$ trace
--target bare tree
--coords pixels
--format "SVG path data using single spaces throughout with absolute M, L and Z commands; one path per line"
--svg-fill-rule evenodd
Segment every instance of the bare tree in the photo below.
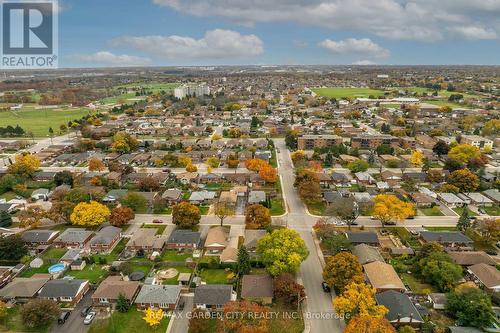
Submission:
M 355 224 L 355 221 L 359 215 L 359 208 L 357 202 L 351 197 L 347 198 L 341 197 L 334 201 L 326 210 L 326 215 L 337 219 L 346 224 L 347 224 L 349 230 L 351 229 L 351 225 Z
M 214 213 L 220 220 L 220 225 L 223 226 L 223 224 L 224 220 L 228 217 L 234 216 L 235 214 L 234 208 L 228 205 L 227 203 L 218 201 L 215 205 Z

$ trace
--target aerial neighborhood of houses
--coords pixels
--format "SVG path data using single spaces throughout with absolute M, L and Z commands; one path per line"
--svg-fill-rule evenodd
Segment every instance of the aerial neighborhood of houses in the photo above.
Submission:
M 0 332 L 8 332 L 279 332 L 423 332 L 500 332 L 500 153 L 499 83 L 486 72 L 472 68 L 401 69 L 333 68 L 314 67 L 271 69 L 257 66 L 248 68 L 180 68 L 174 71 L 149 70 L 68 72 L 60 76 L 0 81 L 0 276 Z M 271 313 L 276 315 L 234 318 L 231 313 Z M 65 112 L 72 112 L 71 118 L 59 118 Z

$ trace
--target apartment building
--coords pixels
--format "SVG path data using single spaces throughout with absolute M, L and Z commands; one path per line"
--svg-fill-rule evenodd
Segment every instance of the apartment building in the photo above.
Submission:
M 394 148 L 399 147 L 400 143 L 399 142 L 399 138 L 388 135 L 372 135 L 364 134 L 366 135 L 361 135 L 351 138 L 351 147 L 355 148 L 366 149 L 374 149 L 379 146 L 383 144 L 387 144 L 393 146 Z
M 342 137 L 335 135 L 303 135 L 298 137 L 297 141 L 299 150 L 312 150 L 316 148 L 321 148 L 329 146 L 336 145 L 342 143 Z
M 208 85 L 204 83 L 200 83 L 202 84 L 187 84 L 181 85 L 181 86 L 174 89 L 174 96 L 177 98 L 182 99 L 188 96 L 198 96 L 209 95 L 210 93 L 210 89 Z

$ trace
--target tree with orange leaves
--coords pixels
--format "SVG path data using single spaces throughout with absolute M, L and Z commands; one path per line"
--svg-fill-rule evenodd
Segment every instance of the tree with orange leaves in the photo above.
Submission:
M 308 166 L 309 164 L 309 169 L 310 169 L 316 172 L 321 172 L 323 170 L 321 162 L 316 160 L 311 160 L 313 161 L 309 161 Z
M 344 328 L 344 333 L 396 333 L 396 331 L 389 321 L 383 318 L 379 318 L 370 316 L 356 316 L 351 319 L 345 329 Z
M 269 318 L 264 315 L 268 309 L 265 307 L 256 303 L 244 300 L 239 301 L 233 301 L 226 303 L 223 310 L 224 314 L 223 319 L 218 322 L 218 331 L 223 332 L 248 333 L 267 333 L 269 330 Z
M 105 170 L 105 166 L 103 162 L 100 160 L 96 158 L 91 158 L 88 163 L 88 167 L 89 171 L 103 171 Z
M 261 168 L 259 172 L 259 176 L 266 182 L 272 183 L 276 182 L 277 178 L 277 174 L 276 169 L 274 169 L 271 165 L 267 164 Z
M 248 170 L 256 172 L 259 172 L 264 166 L 269 165 L 264 160 L 258 159 L 249 159 L 245 161 L 245 166 Z

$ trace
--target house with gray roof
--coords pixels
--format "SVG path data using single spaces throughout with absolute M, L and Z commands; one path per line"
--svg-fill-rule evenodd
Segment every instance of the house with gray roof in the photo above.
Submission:
M 248 204 L 250 205 L 253 204 L 258 204 L 262 203 L 266 201 L 266 195 L 265 191 L 255 190 L 249 192 L 248 200 Z
M 174 310 L 180 297 L 181 286 L 175 285 L 143 285 L 136 298 L 134 302 L 139 309 L 145 309 L 149 307 L 156 308 L 160 308 L 164 310 Z
M 46 245 L 51 244 L 55 240 L 59 233 L 58 231 L 41 229 L 35 229 L 26 231 L 22 235 L 22 239 L 31 246 Z
M 359 262 L 363 265 L 376 261 L 385 262 L 383 258 L 377 248 L 363 243 L 364 244 L 359 244 L 355 246 L 352 250 L 352 254 L 356 256 Z
M 106 253 L 110 252 L 120 239 L 122 229 L 114 226 L 105 226 L 97 232 L 95 236 L 90 240 L 90 248 L 92 252 L 102 253 Z
M 378 304 L 386 307 L 389 311 L 385 317 L 392 325 L 396 327 L 409 325 L 417 329 L 424 321 L 419 312 L 409 297 L 405 294 L 393 290 L 389 290 L 375 295 L 375 298 Z
M 485 196 L 486 196 L 492 200 L 496 203 L 500 203 L 500 191 L 497 189 L 489 189 L 482 192 Z
M 36 297 L 38 293 L 41 289 L 50 279 L 50 274 L 36 274 L 29 278 L 21 278 L 23 277 L 14 278 L 13 280 L 0 290 L 0 299 L 5 301 L 14 300 L 18 303 L 24 303 Z
M 192 204 L 209 204 L 214 200 L 215 196 L 216 193 L 212 191 L 208 191 L 204 190 L 206 191 L 198 191 L 192 192 L 188 200 Z
M 91 239 L 93 235 L 93 231 L 88 231 L 82 228 L 68 228 L 57 237 L 53 242 L 54 246 L 59 247 L 81 248 Z
M 247 229 L 249 230 L 245 230 L 244 237 L 244 244 L 243 244 L 247 249 L 250 252 L 254 252 L 256 251 L 257 241 L 260 239 L 267 233 L 266 230 L 253 230 Z
M 347 231 L 346 234 L 347 239 L 354 245 L 361 244 L 365 244 L 374 246 L 378 246 L 380 243 L 377 234 L 374 232 L 369 231 L 357 232 L 353 232 Z
M 50 299 L 60 303 L 68 303 L 71 305 L 76 305 L 83 297 L 89 289 L 90 285 L 88 280 L 76 279 L 57 279 L 48 281 L 42 288 L 39 294 L 39 298 L 46 299 Z
M 232 285 L 207 285 L 209 284 L 196 287 L 194 294 L 194 298 L 193 303 L 196 308 L 200 309 L 221 310 L 227 302 L 231 301 L 236 300 L 236 294 L 233 290 Z
M 196 249 L 200 245 L 201 237 L 201 233 L 189 230 L 185 230 L 177 229 L 172 232 L 169 237 L 165 246 L 169 249 L 182 250 L 192 250 Z
M 472 247 L 474 242 L 468 237 L 461 232 L 441 231 L 421 231 L 420 236 L 424 242 L 436 242 L 442 245 L 447 248 L 451 248 Z

